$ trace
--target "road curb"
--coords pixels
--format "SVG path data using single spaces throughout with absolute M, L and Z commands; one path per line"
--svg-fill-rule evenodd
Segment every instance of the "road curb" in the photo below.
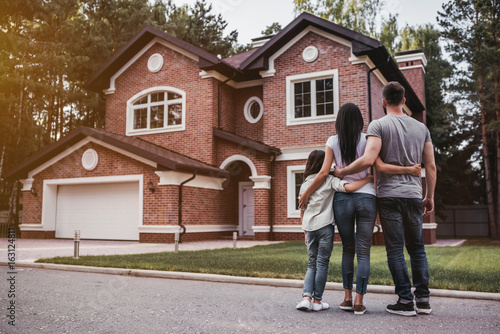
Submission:
M 67 271 L 94 273 L 128 276 L 160 278 L 167 279 L 176 279 L 230 283 L 271 286 L 276 287 L 303 288 L 303 280 L 246 277 L 212 274 L 181 272 L 115 268 L 97 267 L 70 265 L 53 264 L 47 263 L 36 263 L 28 262 L 22 263 L 18 262 L 15 267 L 26 267 L 30 268 Z M 431 297 L 443 297 L 469 299 L 474 299 L 500 301 L 500 293 L 495 293 L 464 291 L 440 289 L 430 289 Z M 394 294 L 394 286 L 368 285 L 367 292 L 371 293 Z M 332 290 L 343 291 L 343 287 L 341 283 L 327 282 L 325 290 Z M 0 266 L 7 266 L 9 263 L 0 261 Z

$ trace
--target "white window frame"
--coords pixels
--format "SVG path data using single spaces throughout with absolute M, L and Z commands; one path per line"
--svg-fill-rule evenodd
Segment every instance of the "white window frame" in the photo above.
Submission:
M 339 94 L 338 73 L 338 69 L 324 71 L 290 76 L 286 76 L 286 98 L 287 120 L 287 126 L 307 124 L 317 123 L 332 122 L 336 120 L 336 116 L 339 108 Z M 320 79 L 325 79 L 328 78 L 333 78 L 333 103 L 334 111 L 333 115 L 328 115 L 316 116 L 316 97 L 315 80 Z M 305 82 L 307 81 L 311 81 L 311 116 L 307 117 L 295 118 L 294 93 L 294 84 L 300 82 Z
M 262 100 L 258 97 L 255 96 L 250 98 L 246 101 L 244 108 L 244 115 L 246 120 L 250 123 L 254 124 L 256 123 L 262 118 L 264 109 Z M 255 102 L 259 105 L 260 109 L 259 115 L 255 118 L 252 117 L 250 110 L 250 108 L 253 102 Z
M 186 93 L 183 91 L 173 87 L 165 86 L 159 86 L 146 89 L 136 94 L 127 101 L 126 130 L 126 135 L 130 136 L 159 133 L 179 131 L 185 130 L 186 118 Z M 182 97 L 171 102 L 165 101 L 162 103 L 148 101 L 146 106 L 148 110 L 147 123 L 148 128 L 138 129 L 134 129 L 134 111 L 137 107 L 132 103 L 145 96 L 154 93 L 159 93 L 162 92 L 166 93 L 169 92 L 178 94 Z M 173 125 L 167 125 L 161 128 L 150 129 L 150 107 L 156 105 L 165 105 L 164 112 L 164 121 L 167 122 L 168 118 L 168 105 L 182 103 L 182 120 L 181 124 Z
M 295 194 L 295 190 L 297 185 L 295 181 L 295 173 L 303 173 L 305 170 L 305 165 L 297 165 L 295 166 L 287 166 L 287 218 L 300 218 L 300 210 L 295 209 L 296 198 L 297 198 L 299 194 Z

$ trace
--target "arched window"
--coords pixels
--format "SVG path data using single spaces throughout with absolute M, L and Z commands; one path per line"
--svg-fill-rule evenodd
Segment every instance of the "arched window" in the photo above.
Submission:
M 180 131 L 185 129 L 185 92 L 171 87 L 156 87 L 144 91 L 137 94 L 128 101 L 127 124 L 127 135 L 135 135 L 175 131 Z

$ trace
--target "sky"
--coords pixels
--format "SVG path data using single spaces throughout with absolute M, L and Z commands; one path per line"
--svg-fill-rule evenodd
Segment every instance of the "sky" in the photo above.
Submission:
M 283 28 L 290 23 L 295 17 L 293 0 L 206 0 L 212 3 L 214 11 L 221 14 L 228 24 L 226 34 L 233 30 L 237 30 L 239 34 L 238 41 L 241 44 L 251 43 L 252 38 L 260 37 L 263 30 L 274 22 L 279 22 Z M 437 12 L 442 9 L 442 4 L 449 1 L 439 0 L 385 0 L 387 12 L 382 14 L 388 17 L 389 9 L 393 14 L 398 13 L 398 22 L 399 28 L 404 27 L 407 23 L 411 26 L 419 25 L 430 23 L 437 26 Z M 174 0 L 175 5 L 189 4 L 190 6 L 196 2 L 196 0 Z

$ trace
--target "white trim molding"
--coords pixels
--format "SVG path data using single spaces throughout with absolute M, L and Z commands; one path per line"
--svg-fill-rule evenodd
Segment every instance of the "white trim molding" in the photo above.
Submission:
M 270 226 L 253 226 L 252 228 L 255 234 L 256 233 L 266 233 L 270 232 Z
M 20 224 L 19 227 L 21 231 L 45 231 L 42 224 Z
M 308 147 L 287 148 L 281 149 L 282 153 L 282 154 L 278 155 L 276 159 L 276 161 L 280 161 L 303 160 L 307 160 L 308 157 L 310 153 L 314 150 L 325 150 L 325 146 L 306 146 Z
M 273 232 L 282 233 L 303 233 L 302 225 L 273 225 Z
M 27 179 L 21 179 L 19 180 L 23 186 L 21 190 L 22 191 L 31 191 L 34 180 L 33 178 L 29 178 Z
M 244 106 L 244 116 L 247 121 L 252 124 L 256 123 L 262 118 L 264 110 L 263 104 L 262 100 L 258 97 L 257 96 L 253 96 L 247 100 Z M 250 109 L 254 103 L 257 103 L 259 107 L 259 112 L 258 116 L 254 118 L 251 114 L 251 110 Z
M 127 151 L 101 141 L 92 137 L 87 137 L 67 149 L 51 159 L 40 165 L 36 168 L 30 171 L 26 180 L 33 179 L 34 176 L 42 171 L 56 163 L 85 145 L 91 142 L 104 147 L 128 157 L 153 167 L 157 169 L 157 164 L 154 162 L 131 153 Z
M 422 223 L 423 229 L 437 229 L 438 224 L 436 223 L 424 223 L 423 225 Z
M 186 229 L 186 233 L 195 233 L 218 232 L 234 232 L 238 230 L 238 225 L 185 225 Z M 160 233 L 171 234 L 180 233 L 182 230 L 179 225 L 143 225 L 139 227 L 139 233 Z
M 423 66 L 427 66 L 427 59 L 424 53 L 422 52 L 417 52 L 419 53 L 414 53 L 403 55 L 396 55 L 394 58 L 397 63 L 407 62 L 416 61 L 421 61 L 423 65 Z
M 276 52 L 269 57 L 268 66 L 268 70 L 259 72 L 262 78 L 274 76 L 276 72 L 274 64 L 275 60 L 310 32 L 312 32 L 316 34 L 348 47 L 350 49 L 352 49 L 352 43 L 336 35 L 328 33 L 322 30 L 312 26 L 308 26 L 298 34 L 291 40 Z
M 224 160 L 220 166 L 219 168 L 225 170 L 227 166 L 236 161 L 241 161 L 247 164 L 249 167 L 251 171 L 252 177 L 257 177 L 258 175 L 257 170 L 255 166 L 251 160 L 247 157 L 242 155 L 233 155 Z
M 219 190 L 223 190 L 222 184 L 227 179 L 201 175 L 197 175 L 196 178 L 188 182 L 184 186 L 199 188 Z M 174 185 L 178 186 L 184 181 L 190 178 L 193 174 L 174 171 L 156 171 L 155 173 L 159 178 L 158 186 L 167 185 Z
M 299 165 L 295 166 L 287 166 L 287 218 L 300 218 L 300 210 L 295 209 L 296 202 L 295 202 L 298 195 L 299 194 L 295 194 L 296 185 L 295 180 L 295 173 L 305 172 L 305 165 Z
M 253 176 L 249 177 L 250 180 L 254 182 L 253 190 L 254 189 L 271 189 L 271 176 L 268 176 L 261 175 L 257 176 Z
M 186 92 L 171 86 L 158 86 L 154 87 L 151 87 L 142 91 L 137 93 L 128 100 L 126 104 L 126 135 L 129 136 L 152 134 L 179 131 L 184 131 L 186 123 Z M 158 102 L 149 102 L 142 107 L 132 104 L 141 97 L 148 96 L 148 100 L 150 94 L 157 93 L 166 93 L 171 92 L 181 96 L 182 97 L 174 100 L 168 101 L 166 97 L 164 101 Z M 164 106 L 164 113 L 163 117 L 164 127 L 149 129 L 152 104 L 160 106 Z M 168 121 L 168 106 L 181 104 L 181 124 L 171 125 L 167 125 Z M 147 128 L 134 129 L 134 109 L 143 109 L 147 108 Z
M 424 74 L 426 73 L 426 71 L 423 65 L 413 65 L 415 66 L 401 67 L 400 66 L 399 70 L 407 70 L 417 68 L 421 68 Z
M 240 82 L 236 82 L 232 80 L 228 81 L 227 84 L 228 85 L 236 89 L 239 89 L 251 87 L 261 86 L 265 83 L 263 79 L 257 79 L 255 80 L 246 81 Z M 227 81 L 225 80 L 231 79 L 214 70 L 207 71 L 201 70 L 199 74 L 202 79 L 213 78 L 214 78 L 222 82 Z

